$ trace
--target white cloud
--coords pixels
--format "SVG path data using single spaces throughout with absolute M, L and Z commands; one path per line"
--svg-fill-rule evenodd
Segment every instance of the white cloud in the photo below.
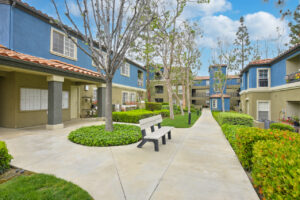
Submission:
M 233 20 L 229 17 L 222 15 L 217 16 L 208 16 L 202 17 L 199 21 L 200 25 L 202 28 L 204 37 L 199 41 L 199 45 L 210 48 L 215 48 L 217 39 L 219 38 L 230 43 L 231 43 L 235 40 L 237 30 L 240 24 L 238 20 Z M 247 26 L 250 38 L 250 40 L 272 40 L 277 38 L 278 34 L 275 28 L 279 27 L 283 35 L 284 40 L 288 40 L 288 29 L 287 22 L 275 17 L 271 14 L 266 12 L 256 12 L 256 13 L 245 15 L 245 25 Z

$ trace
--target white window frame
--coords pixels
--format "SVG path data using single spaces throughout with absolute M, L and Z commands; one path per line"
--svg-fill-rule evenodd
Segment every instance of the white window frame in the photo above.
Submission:
M 182 85 L 178 85 L 178 94 L 182 95 L 183 93 L 183 86 Z M 180 88 L 181 86 L 181 90 Z
M 217 109 L 218 107 L 218 100 L 216 99 L 212 99 L 212 107 L 213 109 Z
M 50 41 L 50 53 L 55 55 L 67 58 L 71 60 L 73 60 L 77 61 L 77 46 L 78 45 L 74 44 L 74 57 L 69 56 L 65 55 L 65 53 L 62 54 L 62 53 L 57 52 L 53 50 L 53 32 L 56 32 L 64 36 L 64 52 L 65 50 L 65 38 L 68 38 L 66 34 L 63 32 L 56 29 L 52 27 L 51 26 Z M 77 44 L 77 39 L 73 37 L 72 37 L 76 42 Z M 71 41 L 72 43 L 72 40 Z
M 139 73 L 139 71 L 141 72 L 142 76 L 142 77 L 140 80 L 138 76 L 138 86 L 143 87 L 144 83 L 144 72 L 142 71 L 141 70 L 138 70 L 138 75 Z M 141 83 L 141 84 L 140 85 L 140 83 Z
M 137 102 L 136 96 L 136 92 L 130 92 L 130 99 L 129 97 L 131 104 L 133 102 Z M 132 101 L 132 95 L 134 95 L 134 99 L 136 100 Z
M 62 91 L 62 109 L 69 109 L 69 101 L 70 99 L 69 95 L 69 91 Z M 63 98 L 66 97 L 66 99 Z
M 206 80 L 206 86 L 207 86 L 211 85 L 209 84 L 209 80 Z
M 121 99 L 122 105 L 127 105 L 125 104 L 129 102 L 129 94 L 131 94 L 127 91 L 122 91 L 122 95 Z M 123 102 L 123 98 L 125 92 L 127 95 L 127 102 L 125 98 L 125 102 Z
M 271 101 L 269 100 L 257 100 L 256 103 L 256 111 L 257 109 L 256 116 L 257 114 L 256 119 L 259 120 L 259 111 L 258 107 L 259 103 L 267 103 L 265 102 L 269 103 L 268 119 L 269 120 L 271 120 Z
M 271 84 L 271 73 L 269 72 L 271 72 L 270 68 L 257 68 L 256 77 L 257 81 L 256 79 L 257 84 L 256 82 L 257 86 L 257 88 L 270 88 Z M 268 70 L 268 87 L 260 87 L 259 84 L 259 71 L 261 70 Z
M 130 77 L 130 64 L 127 62 L 125 62 L 121 65 L 120 70 L 120 74 L 127 77 Z M 124 67 L 128 68 L 127 69 L 128 74 L 127 72 L 126 74 L 126 69 L 124 73 L 123 68 Z

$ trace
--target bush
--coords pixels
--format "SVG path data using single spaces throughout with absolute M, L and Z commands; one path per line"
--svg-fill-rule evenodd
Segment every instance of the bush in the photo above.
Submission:
M 162 105 L 162 110 L 169 110 L 169 105 Z
M 8 152 L 7 146 L 6 146 L 5 142 L 1 141 L 0 142 L 0 174 L 3 174 L 6 170 L 10 168 L 10 165 L 9 165 L 12 158 L 13 158 Z
M 227 112 L 220 112 L 217 117 L 217 121 L 218 121 L 220 125 L 226 124 L 237 125 L 242 125 L 252 127 L 253 125 L 253 117 L 249 116 L 251 115 L 237 113 Z
M 165 102 L 163 102 L 162 105 L 164 106 L 165 105 L 169 105 L 169 103 Z
M 270 129 L 265 130 L 267 129 L 252 128 L 249 127 L 245 128 L 239 128 L 236 134 L 236 139 L 237 157 L 238 155 L 240 161 L 244 168 L 248 169 L 246 170 L 251 170 L 252 165 L 252 161 L 251 160 L 253 156 L 253 145 L 257 142 L 263 140 L 288 140 L 292 139 L 299 138 L 299 134 L 291 132 L 285 131 L 281 131 L 277 129 L 272 130 Z
M 162 108 L 162 104 L 160 103 L 150 102 L 146 102 L 146 110 L 154 111 L 155 110 L 161 110 Z
M 214 118 L 218 123 L 220 126 L 218 115 L 219 117 L 220 112 L 218 111 L 212 111 L 212 114 Z
M 190 110 L 191 112 L 195 112 L 198 111 L 194 108 L 190 107 Z M 182 109 L 184 110 L 184 112 L 188 112 L 188 108 Z
M 155 110 L 157 111 L 153 111 L 154 115 L 162 115 L 162 117 L 169 117 L 170 115 L 170 111 L 168 110 Z
M 287 199 L 288 200 L 296 199 L 300 199 L 300 172 L 299 168 L 300 164 L 300 148 L 299 143 L 295 143 L 295 141 L 282 142 L 274 141 L 259 141 L 254 145 L 253 150 L 253 165 L 252 176 L 254 185 L 258 186 L 260 191 L 266 199 L 279 200 Z
M 71 132 L 68 137 L 69 140 L 75 143 L 84 145 L 89 146 L 113 146 L 124 145 L 134 143 L 138 141 L 142 138 L 141 131 L 139 127 L 134 125 L 116 124 L 113 125 L 114 129 L 113 132 L 106 131 L 105 129 L 105 125 L 95 126 L 83 127 Z
M 287 124 L 277 123 L 272 123 L 270 126 L 271 130 L 272 129 L 287 130 L 293 132 L 295 131 L 294 127 L 291 126 Z
M 139 120 L 153 116 L 155 114 L 151 111 L 145 110 L 140 109 L 138 110 L 134 110 L 122 112 L 114 112 L 112 113 L 112 117 L 113 121 L 118 122 L 135 123 L 139 123 Z
M 237 125 L 223 124 L 222 127 L 221 127 L 224 134 L 227 140 L 228 140 L 234 151 L 236 151 L 237 147 L 236 146 L 236 135 L 237 131 L 241 128 L 245 128 L 247 126 Z

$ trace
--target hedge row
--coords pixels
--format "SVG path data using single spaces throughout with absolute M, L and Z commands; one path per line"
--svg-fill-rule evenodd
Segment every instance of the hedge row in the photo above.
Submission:
M 272 129 L 287 130 L 293 132 L 295 131 L 294 127 L 291 126 L 287 124 L 279 123 L 272 123 L 270 126 L 271 130 Z
M 300 144 L 293 140 L 291 141 L 281 141 L 281 142 L 270 140 L 265 141 L 259 141 L 254 145 L 253 150 L 253 160 L 252 158 L 253 165 L 252 176 L 254 184 L 259 187 L 259 191 L 266 199 L 279 200 L 287 199 L 285 200 L 300 199 L 300 155 Z
M 224 134 L 226 138 L 229 142 L 235 152 L 237 150 L 236 143 L 236 136 L 237 130 L 241 128 L 245 128 L 246 126 L 241 125 L 237 125 L 223 124 L 222 127 L 221 127 Z
M 0 174 L 3 174 L 6 170 L 10 168 L 10 165 L 9 165 L 12 158 L 12 157 L 8 152 L 8 150 L 5 143 L 6 142 L 0 141 Z
M 253 146 L 256 142 L 266 140 L 275 140 L 279 141 L 292 140 L 299 138 L 299 134 L 292 132 L 286 131 L 282 131 L 277 129 L 271 130 L 273 129 L 261 129 L 252 127 L 252 128 L 246 127 L 248 128 L 242 128 L 238 129 L 236 134 L 237 156 L 238 156 L 240 161 L 244 168 L 248 169 L 246 170 L 251 170 L 252 168 Z
M 113 121 L 118 122 L 135 123 L 139 123 L 139 120 L 150 117 L 152 116 L 161 114 L 163 117 L 167 117 L 170 115 L 169 110 L 157 110 L 153 111 L 138 109 L 139 110 L 134 110 L 122 112 L 113 112 L 112 115 Z
M 218 121 L 220 125 L 226 124 L 235 125 L 242 125 L 252 127 L 253 125 L 253 117 L 250 116 L 250 115 L 238 113 L 228 112 L 220 112 L 217 116 L 217 121 Z
M 145 104 L 146 110 L 152 111 L 157 110 L 161 110 L 162 108 L 162 104 L 161 103 L 151 102 L 146 102 Z

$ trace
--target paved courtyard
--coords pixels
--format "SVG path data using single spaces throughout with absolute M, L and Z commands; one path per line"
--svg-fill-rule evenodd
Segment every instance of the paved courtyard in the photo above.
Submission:
M 67 123 L 64 129 L 52 131 L 45 130 L 43 126 L 29 129 L 0 129 L 0 140 L 4 140 L 7 144 L 10 152 L 14 157 L 12 164 L 21 168 L 40 173 L 54 174 L 58 177 L 71 181 L 86 190 L 96 199 L 126 199 L 130 200 L 165 199 L 230 200 L 256 200 L 258 197 L 232 149 L 209 111 L 205 109 L 201 117 L 191 129 L 174 129 L 171 140 L 167 140 L 167 145 L 160 145 L 160 152 L 154 152 L 152 143 L 145 144 L 142 149 L 136 148 L 136 144 L 117 147 L 87 147 L 70 142 L 67 138 L 69 132 L 80 127 L 100 123 L 92 120 L 82 120 Z

